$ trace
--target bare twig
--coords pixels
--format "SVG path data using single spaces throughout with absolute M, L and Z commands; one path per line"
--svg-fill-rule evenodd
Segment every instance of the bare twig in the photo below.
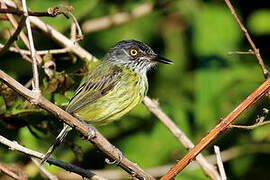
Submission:
M 256 144 L 249 144 L 238 146 L 233 147 L 223 151 L 221 153 L 220 152 L 222 161 L 225 162 L 232 160 L 236 158 L 256 153 L 265 153 L 269 154 L 270 152 L 270 145 L 266 143 L 264 144 L 260 144 L 254 143 Z M 129 177 L 127 174 L 122 171 L 118 169 L 106 169 L 102 170 L 90 170 L 98 174 L 103 177 L 113 179 L 128 179 Z M 146 169 L 147 173 L 148 172 L 153 176 L 157 178 L 158 178 L 165 174 L 170 167 L 172 167 L 172 164 L 169 164 Z M 63 179 L 68 175 L 70 179 L 79 179 L 79 176 L 76 174 L 69 173 L 65 171 L 58 173 L 58 178 Z M 184 169 L 187 171 L 192 171 L 201 168 L 197 161 L 192 161 L 189 166 Z M 217 162 L 216 156 L 217 155 L 213 154 L 212 155 L 206 156 L 207 161 L 211 163 L 212 164 L 216 164 Z M 248 149 L 248 151 L 245 150 Z
M 215 145 L 214 148 L 215 153 L 216 155 L 217 163 L 221 177 L 222 180 L 227 180 L 226 174 L 225 171 L 222 160 L 219 147 Z
M 0 79 L 7 85 L 25 98 L 29 101 L 37 105 L 51 113 L 62 120 L 67 124 L 72 127 L 76 130 L 80 132 L 87 139 L 89 135 L 89 127 L 87 126 L 77 119 L 49 101 L 41 95 L 26 88 L 1 70 L 0 71 Z M 122 167 L 122 168 L 133 176 L 140 179 L 145 179 L 149 180 L 154 179 L 153 177 L 144 171 L 136 164 L 130 161 L 123 155 L 121 161 L 119 155 L 119 150 L 114 147 L 109 141 L 100 134 L 98 130 L 95 129 L 95 136 L 90 139 L 91 142 L 97 146 L 100 150 L 106 154 L 111 158 L 118 161 L 119 163 L 118 165 Z
M 30 20 L 32 24 L 33 24 L 42 31 L 47 34 L 53 39 L 61 45 L 78 56 L 83 59 L 87 59 L 89 62 L 94 61 L 94 62 L 98 60 L 98 59 L 91 54 L 76 43 L 75 45 L 73 42 L 65 36 L 63 34 L 56 30 L 52 27 L 39 19 L 38 17 L 32 17 L 34 16 L 28 18 L 30 19 Z M 0 1 L 4 1 L 9 4 L 8 5 L 12 7 L 16 7 L 16 6 L 14 2 L 10 0 L 0 0 Z
M 154 8 L 152 3 L 144 3 L 135 8 L 130 12 L 122 12 L 115 14 L 111 16 L 106 16 L 99 18 L 87 21 L 82 24 L 82 29 L 85 33 L 89 33 L 94 32 L 108 28 L 115 25 L 119 25 L 124 23 L 129 22 L 133 19 L 135 19 L 143 16 L 152 12 Z
M 83 40 L 83 35 L 81 29 L 77 20 L 75 16 L 69 11 L 66 12 L 72 17 L 73 21 L 76 26 L 78 34 L 77 38 L 74 40 L 77 41 Z
M 256 119 L 256 123 L 253 125 L 248 126 L 242 125 L 232 125 L 231 123 L 230 128 L 235 128 L 248 129 L 248 130 L 257 128 L 257 127 L 265 125 L 270 123 L 270 121 L 264 121 L 266 117 L 269 112 L 269 110 L 265 108 L 263 108 L 263 114 L 259 117 Z
M 39 163 L 36 159 L 35 160 L 32 156 L 31 159 L 34 163 L 40 170 L 43 174 L 44 174 L 51 180 L 58 180 L 57 176 L 52 175 L 51 173 L 46 170 L 42 165 L 41 167 Z
M 30 44 L 28 39 L 24 32 L 21 32 L 20 35 L 20 37 L 28 49 L 30 49 Z M 18 24 L 16 20 L 12 14 L 8 14 L 8 12 L 6 15 L 13 26 L 15 28 L 17 28 Z M 15 5 L 13 1 L 7 0 L 0 0 L 2 3 L 1 2 L 1 7 L 6 8 L 7 8 L 6 3 L 9 5 L 12 4 L 15 8 Z M 42 60 L 42 59 L 38 54 L 37 56 L 38 64 L 41 64 Z
M 19 176 L 18 175 L 7 168 L 6 165 L 5 165 L 2 163 L 0 163 L 0 172 L 1 172 L 17 180 L 19 179 Z
M 46 16 L 49 17 L 55 17 L 61 14 L 64 14 L 60 11 L 57 11 L 56 8 L 49 8 L 47 12 L 38 12 L 28 11 L 29 16 L 33 16 L 42 17 Z M 11 8 L 0 8 L 0 13 L 7 13 L 21 16 L 24 15 L 24 11 L 18 10 L 20 9 L 9 7 Z
M 30 48 L 32 60 L 33 78 L 33 91 L 37 91 L 35 92 L 40 93 L 39 82 L 39 78 L 37 66 L 37 62 L 36 53 L 33 40 L 32 32 L 29 17 L 26 2 L 26 0 L 22 0 L 22 4 L 24 13 L 24 16 L 26 16 L 26 26 L 28 34 L 28 36 L 30 44 Z
M 68 53 L 70 50 L 66 48 L 61 48 L 63 49 L 56 49 L 44 50 L 40 50 L 36 51 L 36 54 L 43 55 L 50 53 L 51 54 L 61 54 Z M 18 47 L 9 47 L 9 51 L 21 54 L 22 55 L 31 55 L 31 52 L 29 50 L 21 49 Z M 0 43 L 0 48 L 3 48 L 4 46 L 4 45 Z M 28 59 L 27 61 L 32 62 L 31 58 L 30 61 Z
M 176 125 L 160 108 L 157 101 L 156 100 L 152 100 L 148 97 L 145 97 L 143 101 L 143 102 L 146 106 L 150 112 L 151 112 L 158 117 L 161 121 L 172 133 L 183 145 L 183 146 L 189 150 L 194 147 L 194 145 L 190 140 Z M 196 159 L 207 176 L 208 176 L 212 179 L 218 180 L 221 178 L 220 177 L 214 166 L 208 162 L 207 161 L 203 156 L 204 155 L 200 154 L 196 157 Z
M 197 156 L 203 149 L 217 137 L 220 133 L 228 128 L 231 123 L 247 109 L 259 98 L 269 91 L 270 87 L 270 79 L 268 79 L 262 84 L 252 93 L 240 104 L 226 117 L 219 122 L 221 123 L 218 124 L 196 145 L 172 168 L 170 170 L 167 174 L 162 177 L 162 180 L 165 180 L 173 178 Z
M 5 163 L 0 163 L 0 172 L 2 172 L 7 175 L 13 178 L 13 179 L 20 180 L 27 180 L 28 178 L 25 172 L 21 169 L 11 165 L 3 164 Z
M 83 59 L 87 59 L 89 61 L 97 61 L 98 59 L 84 49 L 79 45 L 76 42 L 75 44 L 69 39 L 61 33 L 53 28 L 49 25 L 40 20 L 39 18 L 35 17 L 30 17 L 31 22 L 37 27 L 41 30 L 46 33 L 53 39 L 61 45 L 78 56 Z
M 70 31 L 70 40 L 74 42 L 75 44 L 76 42 L 76 32 L 77 28 L 76 30 L 76 25 L 74 22 L 71 24 Z
M 13 34 L 9 39 L 3 48 L 0 49 L 0 56 L 4 54 L 7 50 L 8 52 L 9 47 L 11 46 L 13 42 L 17 40 L 18 36 L 23 28 L 24 26 L 24 25 L 26 18 L 24 15 L 21 19 L 21 20 L 16 30 Z
M 240 20 L 233 7 L 229 0 L 225 0 L 226 3 L 230 10 L 240 27 L 247 39 L 252 48 L 254 53 L 258 60 L 264 75 L 264 76 L 266 80 L 269 76 L 269 73 L 265 66 L 263 61 L 260 55 L 259 51 L 252 40 L 247 30 Z
M 62 168 L 68 171 L 70 171 L 79 174 L 84 177 L 96 179 L 96 178 L 101 179 L 105 179 L 101 177 L 90 171 L 80 168 L 69 163 L 62 162 L 52 158 L 49 158 L 48 161 L 51 164 L 53 164 Z M 44 155 L 44 154 L 41 153 L 27 148 L 18 144 L 16 141 L 11 141 L 0 135 L 0 143 L 1 143 L 7 146 L 12 150 L 16 150 L 30 156 L 35 157 L 39 159 L 42 159 Z
M 254 56 L 254 51 L 250 50 L 247 52 L 237 51 L 233 51 L 227 52 L 228 55 L 239 54 L 243 55 L 244 54 L 253 54 Z

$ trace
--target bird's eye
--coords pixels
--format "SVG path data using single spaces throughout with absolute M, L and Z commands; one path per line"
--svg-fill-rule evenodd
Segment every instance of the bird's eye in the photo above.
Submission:
M 132 56 L 136 56 L 138 53 L 139 52 L 135 49 L 131 49 L 130 52 L 131 57 Z

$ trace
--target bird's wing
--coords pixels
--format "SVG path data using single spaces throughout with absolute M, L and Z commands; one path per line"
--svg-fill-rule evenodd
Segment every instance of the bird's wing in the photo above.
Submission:
M 120 80 L 122 71 L 120 67 L 104 64 L 100 64 L 90 72 L 89 73 L 86 79 L 82 85 L 76 90 L 74 96 L 72 97 L 66 110 L 71 114 L 76 112 L 89 105 L 94 103 L 101 97 L 102 97 L 112 90 L 117 84 Z

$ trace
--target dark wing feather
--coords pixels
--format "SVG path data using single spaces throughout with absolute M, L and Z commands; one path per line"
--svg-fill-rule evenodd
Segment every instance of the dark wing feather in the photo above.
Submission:
M 116 86 L 119 81 L 121 77 L 121 73 L 122 71 L 120 67 L 102 63 L 102 64 L 99 65 L 89 73 L 85 81 L 75 92 L 74 96 L 72 97 L 66 110 L 70 113 L 74 113 L 95 102 L 101 97 L 105 95 Z

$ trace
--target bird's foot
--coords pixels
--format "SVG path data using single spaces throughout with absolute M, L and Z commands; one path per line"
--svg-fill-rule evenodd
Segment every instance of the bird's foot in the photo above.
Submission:
M 106 158 L 105 161 L 106 163 L 112 165 L 112 164 L 116 164 L 119 165 L 123 158 L 123 154 L 122 153 L 118 148 L 114 147 L 118 153 L 118 156 L 119 160 L 116 160 L 110 161 L 110 159 Z
M 87 123 L 88 128 L 89 128 L 87 140 L 88 140 L 92 139 L 96 137 L 96 131 L 94 127 L 92 125 L 88 124 Z

